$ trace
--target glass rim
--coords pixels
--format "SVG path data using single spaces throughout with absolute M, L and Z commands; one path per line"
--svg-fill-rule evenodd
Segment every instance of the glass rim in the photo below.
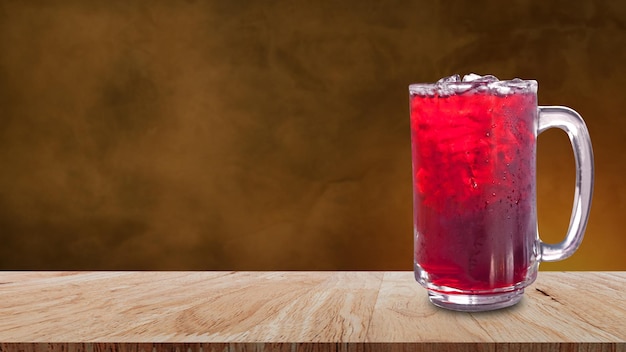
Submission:
M 432 83 L 413 83 L 408 86 L 410 94 L 423 95 L 443 95 L 443 96 L 460 94 L 468 92 L 493 92 L 501 94 L 524 93 L 536 93 L 538 85 L 537 81 L 532 79 L 523 79 L 515 78 L 510 80 L 497 80 L 453 81 L 443 81 Z

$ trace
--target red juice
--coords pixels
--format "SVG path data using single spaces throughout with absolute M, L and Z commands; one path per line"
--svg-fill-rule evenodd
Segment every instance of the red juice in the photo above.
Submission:
M 462 291 L 478 294 L 510 289 L 529 281 L 528 273 L 536 258 L 535 161 L 537 101 L 535 92 L 516 91 L 505 93 L 472 90 L 449 95 L 412 93 L 410 98 L 414 194 L 415 258 L 416 274 L 432 290 L 445 292 Z

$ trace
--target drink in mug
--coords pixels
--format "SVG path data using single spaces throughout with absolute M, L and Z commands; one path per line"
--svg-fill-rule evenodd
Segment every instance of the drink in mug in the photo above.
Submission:
M 523 80 L 499 81 L 493 76 L 468 75 L 462 82 L 457 75 L 435 83 L 410 85 L 410 107 L 414 192 L 414 250 L 416 279 L 428 289 L 430 300 L 436 305 L 456 310 L 475 311 L 497 309 L 515 304 L 521 299 L 524 288 L 535 280 L 539 261 L 561 259 L 572 254 L 582 239 L 591 197 L 593 167 L 590 141 L 581 118 L 570 109 L 557 107 L 541 109 L 537 105 L 537 82 Z M 553 127 L 550 122 L 561 121 L 564 116 L 576 120 L 583 128 L 581 133 L 588 147 L 575 159 L 586 168 L 582 175 L 584 183 L 582 221 L 568 237 L 572 243 L 554 246 L 541 243 L 538 236 L 536 209 L 536 136 L 542 129 Z M 549 256 L 541 257 L 545 250 Z

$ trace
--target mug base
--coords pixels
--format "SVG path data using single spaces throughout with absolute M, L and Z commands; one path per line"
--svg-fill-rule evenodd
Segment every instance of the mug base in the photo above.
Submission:
M 496 310 L 512 306 L 518 303 L 523 298 L 524 288 L 510 292 L 494 294 L 469 295 L 463 294 L 449 294 L 428 290 L 429 301 L 436 306 L 451 310 L 467 312 L 476 312 Z

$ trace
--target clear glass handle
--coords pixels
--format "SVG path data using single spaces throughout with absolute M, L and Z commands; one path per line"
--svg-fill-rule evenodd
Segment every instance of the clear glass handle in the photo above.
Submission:
M 538 113 L 538 134 L 550 128 L 558 128 L 564 130 L 569 137 L 574 153 L 577 173 L 573 209 L 566 237 L 561 243 L 553 244 L 540 243 L 541 251 L 540 261 L 556 261 L 564 259 L 572 255 L 577 249 L 582 241 L 587 223 L 590 209 L 593 190 L 594 167 L 593 154 L 590 137 L 586 126 L 581 116 L 575 111 L 567 107 L 555 106 L 540 106 Z

